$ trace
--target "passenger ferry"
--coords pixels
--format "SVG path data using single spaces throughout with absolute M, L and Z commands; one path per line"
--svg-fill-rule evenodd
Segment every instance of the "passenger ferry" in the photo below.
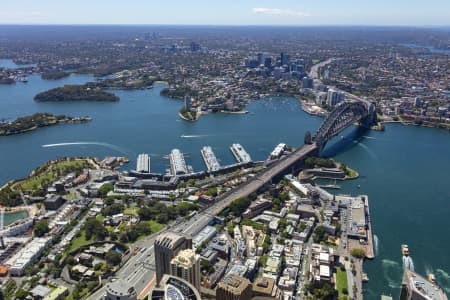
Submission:
M 409 256 L 409 249 L 408 245 L 404 244 L 401 247 L 401 251 L 403 256 Z

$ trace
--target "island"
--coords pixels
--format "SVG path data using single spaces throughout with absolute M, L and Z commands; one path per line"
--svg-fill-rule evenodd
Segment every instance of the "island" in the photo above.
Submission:
M 69 123 L 83 123 L 91 121 L 91 117 L 72 117 L 64 115 L 55 115 L 48 113 L 37 113 L 32 115 L 18 118 L 12 122 L 0 122 L 0 136 L 19 134 L 35 130 L 38 128 L 42 127 L 55 125 Z
M 113 102 L 118 101 L 121 99 L 112 93 L 106 92 L 97 87 L 87 84 L 83 85 L 66 85 L 62 87 L 55 88 L 38 94 L 34 97 L 34 100 L 39 102 L 56 101 L 98 101 Z

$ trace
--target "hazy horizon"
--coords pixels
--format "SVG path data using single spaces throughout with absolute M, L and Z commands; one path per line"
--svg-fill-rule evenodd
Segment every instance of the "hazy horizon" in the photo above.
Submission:
M 400 0 L 396 1 L 380 0 L 375 2 L 350 0 L 335 1 L 331 0 L 312 1 L 282 0 L 250 0 L 225 3 L 221 1 L 201 0 L 186 1 L 178 0 L 155 1 L 143 0 L 130 0 L 125 2 L 117 0 L 100 0 L 92 1 L 82 0 L 69 2 L 65 1 L 47 0 L 36 1 L 30 0 L 22 0 L 2 4 L 2 11 L 0 11 L 0 24 L 11 25 L 195 25 L 226 26 L 352 26 L 404 26 L 411 27 L 434 26 L 443 27 L 450 26 L 448 15 L 450 8 L 450 2 L 445 0 L 431 0 L 426 2 L 417 0 Z
M 85 23 L 81 24 L 75 23 L 0 23 L 0 27 L 11 26 L 68 26 L 79 27 L 88 26 L 97 27 L 107 26 L 130 27 L 257 27 L 292 28 L 312 28 L 316 27 L 323 28 L 329 27 L 331 28 L 335 27 L 348 28 L 417 28 L 427 28 L 450 29 L 450 24 L 446 25 L 429 25 L 425 24 L 409 25 L 401 25 L 381 24 L 377 25 L 367 24 L 316 24 L 312 25 L 302 24 L 285 24 L 287 25 L 279 24 L 180 24 L 176 23 L 168 24 L 155 24 L 147 23 L 149 24 L 139 23 L 132 24 L 108 23 Z

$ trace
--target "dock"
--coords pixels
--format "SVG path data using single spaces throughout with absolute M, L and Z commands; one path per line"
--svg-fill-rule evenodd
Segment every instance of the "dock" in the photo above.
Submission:
M 240 144 L 232 144 L 232 147 L 231 145 L 230 149 L 235 158 L 237 162 L 242 163 L 247 163 L 252 161 L 251 157 L 250 156 Z
M 371 219 L 370 215 L 369 202 L 367 195 L 365 198 L 365 203 L 367 214 L 367 227 L 368 225 L 367 233 L 367 237 L 366 254 L 366 258 L 369 259 L 374 259 L 375 257 L 373 241 L 373 237 Z
M 136 170 L 137 172 L 146 173 L 150 173 L 150 156 L 147 154 L 139 154 L 137 160 L 136 166 Z
M 170 154 L 169 157 L 171 169 L 171 174 L 175 176 L 178 175 L 184 175 L 189 173 L 189 171 L 185 161 L 183 153 L 178 149 L 173 149 Z
M 284 152 L 286 148 L 286 144 L 285 143 L 281 143 L 277 145 L 271 153 L 269 157 L 269 159 L 276 159 L 281 157 Z
M 206 166 L 209 172 L 214 171 L 212 172 L 217 171 L 221 168 L 220 164 L 217 159 L 211 147 L 210 146 L 206 146 L 201 149 L 201 153 Z

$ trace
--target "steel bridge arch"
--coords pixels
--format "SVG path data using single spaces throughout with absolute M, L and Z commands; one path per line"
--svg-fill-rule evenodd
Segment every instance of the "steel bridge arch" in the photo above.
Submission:
M 376 120 L 375 105 L 367 101 L 353 101 L 351 102 L 344 102 L 340 104 L 333 109 L 319 128 L 313 138 L 313 140 L 317 145 L 319 149 L 319 153 L 321 153 L 327 142 L 351 125 L 358 122 L 361 125 L 365 127 L 370 127 Z

